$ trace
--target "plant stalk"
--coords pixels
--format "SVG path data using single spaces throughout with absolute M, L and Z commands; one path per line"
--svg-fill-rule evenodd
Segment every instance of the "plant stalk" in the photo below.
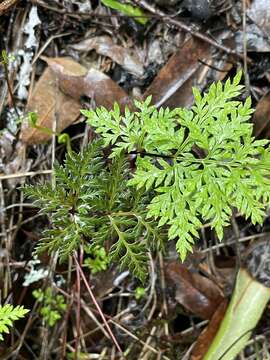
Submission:
M 246 269 L 241 268 L 238 273 L 235 287 L 233 295 L 224 318 L 216 335 L 203 360 L 234 360 L 242 349 L 244 348 L 250 337 L 253 330 L 260 319 L 263 312 L 270 298 L 270 289 L 261 284 L 248 273 Z

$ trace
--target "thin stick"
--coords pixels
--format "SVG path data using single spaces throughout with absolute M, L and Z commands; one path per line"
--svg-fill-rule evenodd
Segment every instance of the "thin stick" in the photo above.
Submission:
M 0 3 L 0 15 L 1 15 L 5 12 L 9 10 L 12 6 L 16 5 L 16 3 L 20 0 L 4 0 L 4 1 Z
M 247 55 L 247 44 L 246 25 L 246 0 L 242 0 L 242 11 L 243 15 L 242 19 L 243 33 L 243 43 L 244 61 L 244 66 L 245 84 L 246 92 L 249 93 L 250 93 L 250 86 L 248 70 Z
M 209 44 L 214 46 L 222 51 L 234 56 L 243 61 L 244 59 L 244 55 L 242 54 L 237 53 L 236 51 L 231 48 L 224 45 L 220 44 L 214 40 L 210 37 L 201 33 L 193 28 L 193 27 L 187 25 L 183 22 L 179 20 L 176 20 L 172 18 L 165 13 L 158 9 L 154 6 L 150 5 L 147 1 L 143 0 L 133 0 L 134 2 L 151 13 L 155 15 L 160 17 L 161 20 L 166 21 L 175 26 L 186 32 L 190 33 L 193 36 Z M 247 62 L 250 63 L 252 62 L 250 58 L 246 58 Z
M 12 174 L 2 175 L 0 177 L 0 181 L 5 180 L 17 178 L 24 177 L 39 175 L 50 174 L 52 174 L 52 170 L 40 170 L 38 171 L 24 172 Z
M 76 258 L 76 256 L 74 256 L 74 260 L 79 271 L 81 275 L 83 281 L 95 306 L 97 309 L 107 329 L 109 334 L 110 334 L 111 338 L 117 349 L 121 354 L 122 355 L 123 353 L 120 346 L 117 341 L 106 319 L 97 301 L 96 300 L 94 295 L 91 289 L 83 272 Z

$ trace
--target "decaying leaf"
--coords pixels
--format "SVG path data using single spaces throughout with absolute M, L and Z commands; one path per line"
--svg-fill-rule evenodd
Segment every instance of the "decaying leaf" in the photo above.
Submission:
M 88 97 L 94 100 L 96 106 L 103 106 L 107 108 L 112 108 L 114 103 L 116 102 L 123 108 L 125 105 L 130 104 L 130 99 L 123 89 L 119 86 L 109 77 L 103 73 L 95 69 L 91 69 L 83 76 L 74 76 L 65 72 L 63 65 L 51 59 L 47 62 L 52 69 L 58 80 L 60 89 L 66 94 L 77 100 L 84 96 Z
M 165 269 L 165 273 L 168 284 L 172 285 L 175 289 L 175 300 L 181 304 L 186 309 L 196 315 L 204 319 L 210 319 L 216 310 L 216 309 L 223 297 L 218 287 L 212 281 L 198 273 L 190 271 L 186 266 L 177 262 L 171 262 L 166 265 Z
M 188 106 L 193 102 L 192 87 L 194 78 L 198 77 L 201 68 L 204 66 L 199 60 L 204 60 L 211 56 L 211 48 L 204 43 L 193 38 L 189 38 L 184 44 L 169 60 L 165 66 L 161 69 L 152 83 L 145 92 L 144 97 L 151 95 L 153 96 L 152 100 L 155 105 L 160 106 L 167 106 L 171 107 Z
M 126 70 L 132 74 L 138 77 L 142 77 L 144 73 L 143 65 L 139 58 L 136 54 L 133 54 L 127 49 L 114 43 L 111 37 L 107 36 L 100 36 L 98 37 L 94 37 L 84 40 L 77 44 L 70 46 L 75 50 L 87 52 L 93 50 L 95 50 L 98 54 L 109 57 L 115 62 L 120 65 Z
M 52 129 L 56 117 L 57 130 L 59 133 L 75 121 L 79 115 L 81 106 L 79 101 L 75 99 L 59 90 L 57 78 L 54 73 L 50 68 L 47 68 L 37 82 L 33 92 L 30 97 L 27 107 L 27 112 L 36 112 L 38 116 L 38 125 L 47 128 Z M 49 134 L 38 129 L 30 127 L 27 120 L 25 120 L 22 125 L 21 134 L 20 136 L 22 141 L 27 144 L 41 143 L 48 141 L 51 137 Z M 59 58 L 54 60 L 61 64 L 66 74 L 81 75 L 86 73 L 87 69 L 71 59 L 65 58 Z
M 244 38 L 245 38 L 248 51 L 265 52 L 270 52 L 270 44 L 269 40 L 270 32 L 270 13 L 269 0 L 255 0 L 251 2 L 250 8 L 247 9 L 247 18 L 246 33 L 244 34 L 242 30 L 238 30 L 235 35 L 237 46 L 237 52 L 243 52 L 243 48 Z
M 42 58 L 47 62 L 49 66 L 38 81 L 31 96 L 26 111 L 38 113 L 38 125 L 42 127 L 52 129 L 56 118 L 57 132 L 60 132 L 73 123 L 79 117 L 81 106 L 80 101 L 81 97 L 85 96 L 91 98 L 97 106 L 103 106 L 107 108 L 111 108 L 115 102 L 118 102 L 122 108 L 127 104 L 131 104 L 129 98 L 125 91 L 106 75 L 99 71 L 94 69 L 88 70 L 70 58 Z M 30 128 L 26 120 L 22 126 L 21 139 L 24 143 L 29 144 L 45 142 L 51 138 L 50 134 L 35 128 Z

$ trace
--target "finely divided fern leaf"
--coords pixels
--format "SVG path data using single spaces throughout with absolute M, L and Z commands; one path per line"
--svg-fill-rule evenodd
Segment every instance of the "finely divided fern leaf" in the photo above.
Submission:
M 0 305 L 0 341 L 3 341 L 4 339 L 2 334 L 6 333 L 7 335 L 9 332 L 9 327 L 13 327 L 13 322 L 19 319 L 24 317 L 26 313 L 30 312 L 22 306 L 18 306 L 14 307 L 14 306 L 10 304 L 7 304 L 3 306 Z
M 35 205 L 40 208 L 40 213 L 49 216 L 51 226 L 43 232 L 43 237 L 36 248 L 37 252 L 45 251 L 49 252 L 58 251 L 60 262 L 64 260 L 79 248 L 80 244 L 87 244 L 104 247 L 108 250 L 111 260 L 128 269 L 141 280 L 145 279 L 147 272 L 147 262 L 146 254 L 148 248 L 162 248 L 162 234 L 157 234 L 156 226 L 153 221 L 146 221 L 146 209 L 144 204 L 150 202 L 151 196 L 126 185 L 130 177 L 130 171 L 126 160 L 124 156 L 111 160 L 103 160 L 100 140 L 89 145 L 85 150 L 78 154 L 72 152 L 67 155 L 64 165 L 56 164 L 54 169 L 55 181 L 55 188 L 50 183 L 24 187 L 25 194 L 33 200 Z
M 252 134 L 252 125 L 249 120 L 253 112 L 250 97 L 243 103 L 235 99 L 241 92 L 243 86 L 239 85 L 242 73 L 238 72 L 233 81 L 227 80 L 223 86 L 221 82 L 211 85 L 208 92 L 202 95 L 197 89 L 193 89 L 195 104 L 191 109 L 159 109 L 150 105 L 151 97 L 142 102 L 134 101 L 138 111 L 132 112 L 128 109 L 121 115 L 118 104 L 110 111 L 104 108 L 81 112 L 88 118 L 87 122 L 94 127 L 103 139 L 105 146 L 112 145 L 111 157 L 116 158 L 122 154 L 132 153 L 137 155 L 135 174 L 128 184 L 138 189 L 155 190 L 155 195 L 148 206 L 148 218 L 159 219 L 159 226 L 169 225 L 168 235 L 169 239 L 177 239 L 177 248 L 183 261 L 191 249 L 203 221 L 210 222 L 220 239 L 223 237 L 223 228 L 228 225 L 233 208 L 237 208 L 244 216 L 251 217 L 252 223 L 262 223 L 267 205 L 270 199 L 270 152 L 267 140 L 255 140 Z

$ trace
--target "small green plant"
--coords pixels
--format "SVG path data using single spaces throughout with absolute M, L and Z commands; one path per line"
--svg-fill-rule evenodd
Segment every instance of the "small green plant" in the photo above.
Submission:
M 38 125 L 38 114 L 35 112 L 29 112 L 27 115 L 29 125 L 34 128 L 38 129 L 38 130 L 47 134 L 51 136 L 55 135 L 56 137 L 57 135 L 58 142 L 66 145 L 68 153 L 69 152 L 71 151 L 71 144 L 69 135 L 66 133 L 61 133 L 55 132 L 51 129 L 50 128 Z
M 94 275 L 95 274 L 99 272 L 104 271 L 108 268 L 109 262 L 109 258 L 104 247 L 99 246 L 95 246 L 87 245 L 84 248 L 85 253 L 90 256 L 85 258 L 84 263 L 91 271 Z
M 126 267 L 143 281 L 146 277 L 147 251 L 164 248 L 166 241 L 176 239 L 176 247 L 183 261 L 192 249 L 195 238 L 199 236 L 198 231 L 204 222 L 209 222 L 221 240 L 223 236 L 223 228 L 228 225 L 234 207 L 246 217 L 251 217 L 252 223 L 262 223 L 270 197 L 270 154 L 268 140 L 255 140 L 252 134 L 252 125 L 249 120 L 253 112 L 250 97 L 243 103 L 235 99 L 239 95 L 242 88 L 239 84 L 242 73 L 238 73 L 233 81 L 227 80 L 223 86 L 221 82 L 211 85 L 208 93 L 202 95 L 194 88 L 195 105 L 190 109 L 180 108 L 172 110 L 150 106 L 151 97 L 142 102 L 134 101 L 138 111 L 131 112 L 127 107 L 123 115 L 116 103 L 113 110 L 108 110 L 102 107 L 95 110 L 82 110 L 89 124 L 95 128 L 101 139 L 92 143 L 79 154 L 70 151 L 63 166 L 55 165 L 55 189 L 49 184 L 25 187 L 26 194 L 32 198 L 43 214 L 49 214 L 52 227 L 45 231 L 45 236 L 38 245 L 37 251 L 58 251 L 62 261 L 82 244 L 108 248 L 109 259 L 118 263 L 121 268 Z M 136 156 L 135 171 L 131 171 L 127 155 Z M 109 146 L 111 152 L 108 160 L 103 154 L 103 149 Z
M 138 286 L 137 288 L 136 286 L 135 293 L 135 297 L 138 301 L 139 300 L 145 297 L 146 295 L 146 289 L 142 287 Z
M 139 7 L 135 7 L 129 4 L 124 4 L 119 1 L 115 0 L 101 0 L 102 3 L 106 6 L 119 11 L 125 15 L 132 17 L 138 22 L 144 25 L 148 22 L 148 20 L 144 13 Z
M 197 88 L 193 89 L 195 104 L 192 108 L 160 109 L 150 105 L 151 97 L 142 102 L 134 101 L 138 111 L 132 113 L 127 107 L 125 113 L 121 115 L 119 106 L 115 104 L 114 109 L 109 111 L 103 107 L 93 110 L 83 110 L 82 113 L 88 118 L 87 122 L 94 127 L 104 140 L 104 146 L 113 145 L 111 157 L 116 159 L 123 154 L 137 154 L 136 169 L 133 177 L 127 185 L 148 191 L 156 191 L 148 207 L 147 218 L 159 219 L 159 228 L 165 225 L 169 226 L 168 235 L 169 239 L 177 239 L 176 247 L 183 261 L 186 257 L 187 252 L 192 250 L 192 246 L 204 221 L 211 223 L 211 227 L 216 230 L 219 239 L 223 238 L 223 228 L 228 225 L 234 207 L 254 223 L 263 223 L 266 207 L 269 203 L 270 195 L 270 152 L 267 140 L 255 140 L 252 134 L 253 127 L 249 120 L 253 112 L 250 97 L 243 103 L 235 100 L 243 86 L 239 85 L 242 72 L 239 72 L 231 82 L 229 78 L 224 85 L 220 82 L 211 85 L 208 93 L 201 95 Z
M 13 322 L 19 319 L 24 317 L 29 311 L 30 310 L 26 309 L 22 306 L 18 306 L 14 307 L 14 306 L 10 304 L 3 305 L 5 306 L 0 305 L 0 341 L 3 341 L 4 339 L 2 334 L 6 333 L 7 335 L 9 332 L 9 327 L 13 327 Z
M 53 327 L 56 323 L 62 316 L 62 312 L 66 310 L 67 306 L 66 302 L 65 304 L 65 299 L 63 295 L 56 295 L 53 293 L 53 289 L 51 287 L 47 287 L 44 291 L 40 289 L 34 290 L 32 294 L 37 301 L 42 304 L 40 309 L 40 313 L 43 319 L 47 326 Z

